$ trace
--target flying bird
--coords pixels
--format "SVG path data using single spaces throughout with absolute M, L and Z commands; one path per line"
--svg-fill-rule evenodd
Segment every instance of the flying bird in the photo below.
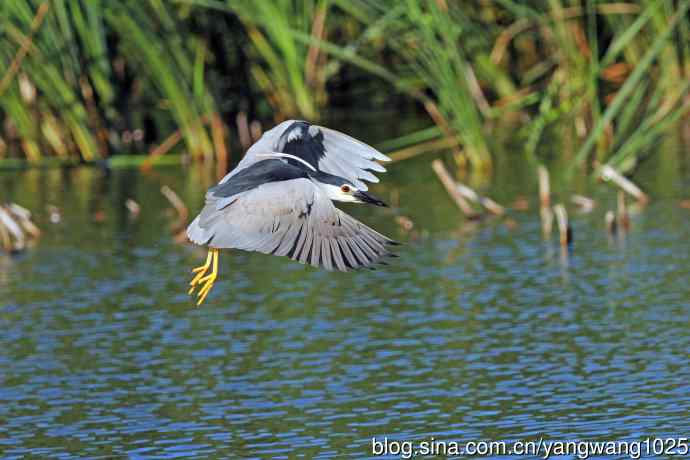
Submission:
M 204 208 L 187 229 L 187 237 L 195 244 L 208 247 L 208 254 L 204 264 L 192 270 L 195 275 L 190 283 L 189 295 L 199 286 L 197 306 L 204 302 L 218 276 L 219 249 L 238 249 L 288 257 L 301 263 L 332 270 L 346 271 L 372 266 L 391 254 L 388 247 L 397 243 L 360 222 L 334 206 L 334 201 L 372 204 L 378 206 L 387 206 L 384 202 L 369 193 L 365 181 L 376 183 L 378 179 L 372 172 L 385 172 L 385 168 L 376 161 L 391 161 L 375 149 L 343 133 L 303 121 L 290 120 L 281 123 L 267 132 L 251 146 L 237 166 L 206 193 Z

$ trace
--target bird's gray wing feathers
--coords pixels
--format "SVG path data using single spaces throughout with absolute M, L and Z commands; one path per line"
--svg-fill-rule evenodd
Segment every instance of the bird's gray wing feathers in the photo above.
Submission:
M 349 180 L 360 190 L 367 190 L 367 186 L 362 180 L 378 184 L 379 180 L 372 172 L 385 173 L 386 169 L 376 161 L 389 162 L 390 158 L 364 143 L 350 136 L 328 128 L 312 126 L 309 130 L 310 134 L 319 129 L 323 134 L 323 145 L 325 149 L 325 156 L 318 162 L 318 167 L 325 172 L 343 177 Z
M 233 248 L 289 257 L 302 263 L 333 270 L 345 271 L 371 266 L 390 253 L 388 246 L 394 242 L 335 207 L 329 199 L 309 179 L 297 179 L 278 183 L 266 183 L 254 189 L 234 196 L 233 201 L 218 210 L 217 201 L 212 196 L 200 214 L 190 225 L 187 231 L 190 240 L 198 244 L 219 248 Z
M 262 159 L 258 154 L 274 152 L 285 153 L 296 156 L 307 162 L 318 170 L 345 178 L 359 189 L 366 191 L 367 187 L 364 181 L 376 183 L 378 179 L 373 173 L 386 171 L 379 161 L 385 162 L 391 159 L 368 145 L 350 136 L 334 130 L 310 124 L 304 121 L 288 120 L 267 131 L 255 144 L 251 146 L 238 166 L 223 179 L 221 183 L 225 181 L 242 169 Z

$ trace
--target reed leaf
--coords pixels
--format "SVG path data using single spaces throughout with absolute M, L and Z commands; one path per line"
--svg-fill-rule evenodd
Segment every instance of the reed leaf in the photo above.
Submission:
M 570 169 L 571 173 L 575 167 L 581 166 L 586 159 L 595 143 L 600 137 L 607 125 L 610 124 L 624 106 L 630 95 L 648 70 L 654 61 L 664 49 L 666 43 L 681 19 L 682 19 L 690 7 L 690 1 L 684 0 L 680 5 L 678 9 L 666 26 L 661 34 L 657 36 L 649 49 L 630 75 L 616 95 L 611 104 L 607 108 L 601 118 L 592 130 L 585 142 L 578 151 L 575 156 Z

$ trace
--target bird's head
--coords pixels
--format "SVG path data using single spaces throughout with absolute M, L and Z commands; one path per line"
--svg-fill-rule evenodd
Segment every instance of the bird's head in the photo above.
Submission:
M 387 204 L 381 200 L 366 191 L 359 189 L 349 181 L 341 177 L 320 172 L 312 177 L 332 201 L 372 204 L 378 206 L 387 206 Z

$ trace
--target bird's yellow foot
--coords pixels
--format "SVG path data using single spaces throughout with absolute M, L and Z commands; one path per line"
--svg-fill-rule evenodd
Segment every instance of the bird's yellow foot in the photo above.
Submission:
M 204 276 L 211 266 L 213 258 L 213 249 L 209 249 L 206 261 L 202 266 L 197 267 L 192 270 L 192 273 L 196 273 L 195 277 L 190 281 L 189 285 L 191 286 L 188 292 L 189 296 L 193 293 L 196 287 Z
M 196 274 L 190 283 L 190 288 L 187 294 L 192 295 L 197 286 L 201 286 L 197 296 L 198 299 L 197 306 L 201 305 L 212 288 L 217 277 L 218 271 L 218 266 L 219 250 L 215 248 L 210 248 L 208 254 L 205 264 L 195 268 L 191 271 Z M 211 272 L 207 274 L 210 268 Z

